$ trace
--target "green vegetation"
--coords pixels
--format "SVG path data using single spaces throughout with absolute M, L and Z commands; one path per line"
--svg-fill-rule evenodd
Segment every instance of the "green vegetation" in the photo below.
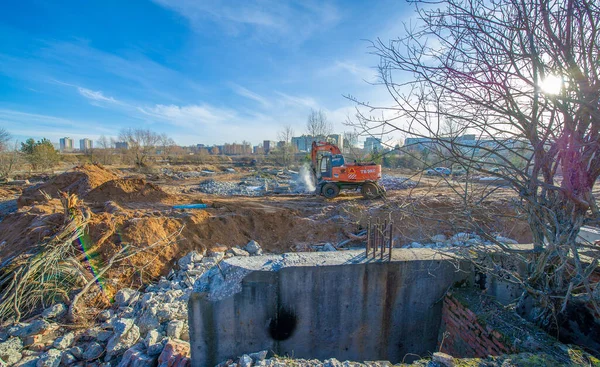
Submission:
M 31 166 L 33 170 L 42 170 L 51 168 L 57 165 L 60 159 L 58 154 L 50 140 L 44 138 L 36 142 L 34 139 L 30 138 L 25 143 L 21 143 L 21 147 L 20 151 L 25 154 L 25 158 Z

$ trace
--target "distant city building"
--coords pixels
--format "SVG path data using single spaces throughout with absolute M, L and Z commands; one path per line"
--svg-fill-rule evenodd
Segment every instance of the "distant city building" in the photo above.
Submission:
M 74 143 L 73 139 L 68 137 L 65 137 L 60 139 L 60 151 L 63 152 L 72 152 L 74 149 Z
M 310 135 L 303 135 L 299 137 L 292 137 L 291 143 L 295 147 L 298 152 L 309 152 L 312 148 L 312 143 L 316 141 L 323 141 L 328 140 L 323 136 L 319 136 L 315 137 Z
M 266 140 L 263 142 L 263 146 L 264 154 L 268 154 L 277 147 L 277 142 L 268 140 Z
M 406 138 L 404 142 L 404 147 L 409 150 L 418 151 L 423 151 L 427 149 L 431 149 L 432 148 L 434 144 L 434 140 L 430 138 Z
M 258 145 L 253 147 L 253 153 L 257 155 L 260 155 L 264 154 L 264 149 L 262 145 Z
M 382 150 L 383 147 L 380 139 L 373 137 L 367 137 L 364 143 L 364 150 L 368 152 L 371 152 L 375 150 L 379 151 L 383 151 Z
M 476 134 L 466 134 L 462 136 L 430 138 L 426 137 L 414 138 L 406 138 L 404 144 L 404 149 L 409 150 L 422 152 L 427 151 L 432 151 L 442 155 L 449 154 L 451 149 L 459 149 L 463 154 L 467 154 L 475 156 L 486 154 L 493 150 L 498 154 L 504 154 L 499 152 L 505 151 L 507 155 L 514 150 L 525 149 L 530 146 L 528 142 L 515 139 L 487 138 L 476 137 Z
M 115 142 L 115 148 L 118 149 L 122 149 L 126 150 L 130 147 L 129 146 L 128 142 Z
M 224 144 L 223 149 L 223 154 L 228 155 L 238 155 L 251 154 L 252 152 L 252 146 L 249 144 L 240 144 L 234 143 L 232 144 Z
M 292 137 L 291 144 L 296 147 L 297 151 L 301 152 L 305 152 L 308 151 L 307 146 L 308 146 L 313 143 L 308 141 L 313 138 L 308 136 L 305 135 L 298 137 Z
M 80 151 L 84 151 L 83 152 L 93 149 L 93 144 L 92 140 L 85 138 L 84 139 L 80 139 L 79 143 L 80 145 Z

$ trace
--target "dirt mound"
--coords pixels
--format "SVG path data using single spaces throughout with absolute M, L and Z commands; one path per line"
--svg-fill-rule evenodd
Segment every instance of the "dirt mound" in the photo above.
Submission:
M 104 203 L 108 201 L 113 201 L 117 203 L 136 203 L 157 202 L 170 203 L 174 201 L 174 198 L 156 185 L 145 181 L 145 179 L 133 178 L 135 179 L 118 179 L 109 181 L 102 184 L 83 196 L 84 200 L 97 203 Z
M 43 194 L 39 191 L 42 191 L 54 198 L 58 197 L 60 191 L 77 194 L 81 197 L 97 187 L 108 181 L 119 179 L 118 175 L 98 164 L 86 164 L 73 168 L 73 170 L 59 175 L 40 185 L 33 186 L 25 189 L 17 201 L 18 207 L 28 206 L 40 202 L 46 201 Z

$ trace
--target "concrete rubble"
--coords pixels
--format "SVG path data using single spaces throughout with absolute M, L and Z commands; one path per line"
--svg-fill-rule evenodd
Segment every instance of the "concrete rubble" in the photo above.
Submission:
M 261 196 L 272 193 L 279 194 L 292 194 L 313 193 L 315 189 L 306 182 L 306 177 L 294 171 L 285 170 L 277 172 L 274 174 L 264 175 L 264 174 L 249 178 L 245 178 L 237 182 L 218 181 L 213 179 L 208 179 L 200 183 L 194 191 L 198 191 L 207 194 L 222 196 Z M 411 180 L 407 178 L 387 175 L 383 175 L 379 183 L 384 186 L 386 190 L 402 190 L 412 188 L 417 186 L 417 182 Z
M 63 303 L 49 306 L 37 319 L 0 330 L 0 365 L 29 366 L 88 366 L 93 367 L 116 366 L 186 366 L 190 365 L 189 350 L 188 300 L 193 290 L 208 292 L 213 299 L 220 299 L 237 292 L 247 271 L 242 267 L 230 265 L 220 260 L 235 257 L 235 263 L 252 262 L 255 256 L 264 254 L 260 244 L 251 240 L 247 244 L 232 248 L 226 252 L 213 252 L 205 253 L 193 251 L 178 259 L 176 267 L 167 276 L 141 290 L 123 288 L 115 294 L 112 308 L 99 313 L 94 324 L 85 330 L 64 327 L 67 308 Z M 274 255 L 258 258 L 265 269 L 275 270 L 301 263 L 306 256 L 314 257 L 325 256 L 327 251 L 337 251 L 334 245 L 326 243 L 314 249 L 318 252 Z M 467 246 L 475 241 L 486 244 L 479 236 L 467 233 L 460 233 L 453 236 L 437 235 L 430 239 L 435 243 L 411 244 L 406 247 L 416 248 L 420 247 Z M 232 361 L 223 362 L 219 366 L 286 366 L 286 358 L 266 359 L 267 353 L 263 351 L 240 357 L 236 362 Z M 298 360 L 296 366 L 389 366 L 389 362 L 371 362 L 363 364 L 330 359 L 323 362 Z M 349 261 L 352 257 L 349 251 L 341 251 L 335 261 Z M 512 240 L 498 236 L 496 240 L 512 244 Z M 325 260 L 318 260 L 319 265 L 328 265 Z
M 473 233 L 466 233 L 462 232 L 454 235 L 449 238 L 443 234 L 438 234 L 430 237 L 430 242 L 413 242 L 401 247 L 404 248 L 422 248 L 437 249 L 457 247 L 493 246 L 497 244 L 495 242 L 485 239 L 478 235 Z M 513 245 L 518 243 L 516 240 L 498 235 L 497 235 L 494 241 L 507 245 Z
M 453 367 L 453 364 L 447 364 L 448 360 L 442 360 L 435 358 L 437 354 L 443 353 L 435 353 L 433 360 L 421 360 L 417 361 L 412 364 L 393 364 L 388 361 L 366 361 L 362 363 L 347 361 L 342 362 L 334 358 L 327 359 L 323 361 L 315 360 L 297 359 L 279 356 L 274 356 L 267 359 L 268 351 L 264 351 L 242 355 L 242 356 L 219 363 L 216 367 L 284 367 L 288 366 L 303 367 L 381 367 L 404 366 L 441 367 Z
M 122 289 L 115 295 L 113 307 L 99 314 L 96 323 L 85 330 L 70 330 L 62 326 L 68 308 L 63 304 L 55 304 L 43 311 L 39 318 L 28 323 L 21 323 L 0 331 L 0 366 L 10 365 L 25 367 L 89 366 L 93 367 L 116 366 L 188 366 L 190 362 L 189 357 L 189 332 L 187 312 L 187 303 L 195 282 L 209 269 L 226 257 L 223 252 L 214 252 L 206 255 L 193 251 L 178 260 L 178 268 L 144 290 Z M 243 249 L 237 248 L 228 252 L 228 257 L 237 256 L 246 257 L 263 253 L 260 245 L 255 241 L 250 241 Z
M 393 176 L 384 174 L 379 182 L 386 190 L 401 190 L 408 189 L 416 187 L 418 183 L 405 177 Z

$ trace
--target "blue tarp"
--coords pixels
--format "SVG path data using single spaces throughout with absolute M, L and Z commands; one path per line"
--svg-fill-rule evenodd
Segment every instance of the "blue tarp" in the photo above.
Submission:
M 172 207 L 175 209 L 202 209 L 207 208 L 207 204 L 185 204 L 183 205 L 176 205 Z

